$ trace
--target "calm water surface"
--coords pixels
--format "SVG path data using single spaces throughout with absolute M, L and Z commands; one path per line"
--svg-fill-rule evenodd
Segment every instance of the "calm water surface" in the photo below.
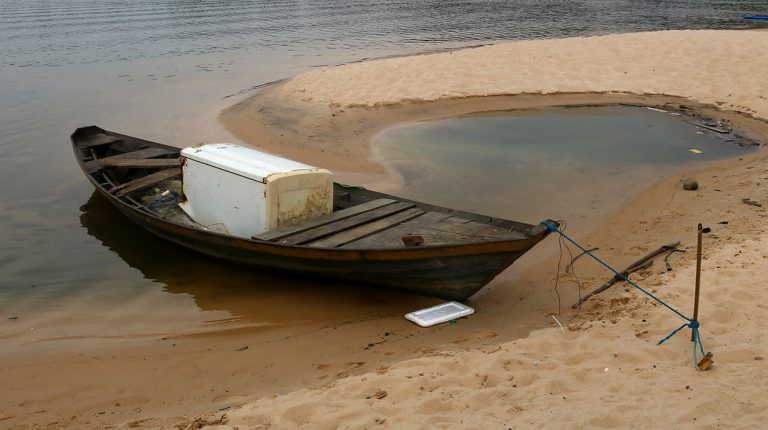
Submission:
M 616 211 L 628 198 L 663 177 L 681 169 L 714 160 L 742 155 L 756 149 L 725 141 L 731 137 L 694 126 L 669 113 L 640 107 L 621 106 L 556 108 L 455 118 L 441 121 L 406 124 L 389 129 L 376 135 L 373 140 L 378 156 L 390 163 L 401 173 L 406 185 L 401 193 L 406 197 L 421 196 L 431 203 L 470 210 L 483 206 L 488 214 L 535 223 L 549 218 L 570 220 L 570 232 L 585 233 Z M 466 202 L 463 196 L 473 196 Z
M 765 1 L 390 1 L 368 2 L 334 1 L 192 1 L 0 0 L 0 189 L 0 339 L 41 340 L 71 336 L 127 336 L 154 335 L 156 331 L 193 331 L 235 320 L 255 324 L 290 323 L 345 313 L 365 312 L 397 295 L 326 285 L 334 301 L 307 292 L 318 284 L 292 281 L 202 259 L 163 243 L 127 224 L 96 199 L 71 154 L 68 136 L 76 127 L 90 124 L 180 146 L 232 138 L 216 122 L 217 111 L 247 94 L 253 86 L 293 75 L 315 67 L 384 56 L 518 39 L 555 37 L 676 28 L 742 28 L 741 15 L 764 12 Z M 320 311 L 290 306 L 310 296 Z M 84 216 L 81 206 L 92 208 Z M 2 342 L 1 350 L 15 342 Z M 268 309 L 281 309 L 280 316 Z

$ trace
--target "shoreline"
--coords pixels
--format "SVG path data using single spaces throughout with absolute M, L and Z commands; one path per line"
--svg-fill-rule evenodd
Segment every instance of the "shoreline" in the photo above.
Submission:
M 404 322 L 401 314 L 421 306 L 412 302 L 395 305 L 366 321 L 349 321 L 333 326 L 310 327 L 298 334 L 273 330 L 273 343 L 254 336 L 255 328 L 156 341 L 157 347 L 102 349 L 87 358 L 76 350 L 63 356 L 18 357 L 6 365 L 16 369 L 9 393 L 18 393 L 0 413 L 1 422 L 35 421 L 82 428 L 101 428 L 109 424 L 124 428 L 193 428 L 208 425 L 222 428 L 299 427 L 314 428 L 396 426 L 449 427 L 459 422 L 468 427 L 550 425 L 616 428 L 645 416 L 641 401 L 671 415 L 678 426 L 719 425 L 708 410 L 725 414 L 730 423 L 749 428 L 767 420 L 763 400 L 753 401 L 760 387 L 735 391 L 768 374 L 759 357 L 765 357 L 765 323 L 751 321 L 745 314 L 765 311 L 765 272 L 749 277 L 768 256 L 764 208 L 740 203 L 746 197 L 768 205 L 768 154 L 761 151 L 746 157 L 719 161 L 683 174 L 699 177 L 701 187 L 697 192 L 682 191 L 678 175 L 662 178 L 623 206 L 599 230 L 578 241 L 601 249 L 613 265 L 622 266 L 661 244 L 680 239 L 690 248 L 697 221 L 714 228 L 705 251 L 705 283 L 722 288 L 705 290 L 701 318 L 705 345 L 715 350 L 715 370 L 706 374 L 693 373 L 686 334 L 679 335 L 659 349 L 652 345 L 680 322 L 619 285 L 584 304 L 577 320 L 566 323 L 575 293 L 574 285 L 563 286 L 564 333 L 549 316 L 558 313 L 551 286 L 555 273 L 552 261 L 536 256 L 504 273 L 470 301 L 479 312 L 455 325 L 423 330 Z M 663 95 L 635 95 L 610 91 L 482 96 L 430 101 L 401 92 L 402 102 L 361 104 L 307 97 L 307 77 L 302 75 L 226 109 L 221 122 L 236 120 L 240 129 L 232 133 L 247 142 L 259 138 L 260 148 L 341 172 L 340 177 L 397 187 L 366 144 L 378 130 L 412 118 L 437 119 L 489 110 L 527 109 L 568 103 L 681 103 L 705 110 L 726 106 Z M 634 278 L 685 310 L 689 304 L 693 257 L 691 252 L 670 259 L 675 270 L 668 273 L 658 264 Z M 582 261 L 579 274 L 587 291 L 610 278 L 597 266 Z M 740 113 L 717 110 L 767 140 L 763 119 L 743 119 Z M 66 375 L 69 392 L 27 385 L 28 380 Z M 305 342 L 324 347 L 304 361 Z M 768 107 L 757 107 L 751 115 L 768 119 Z M 589 416 L 595 396 L 603 399 L 603 406 Z M 356 90 L 367 88 L 350 78 L 343 83 Z M 310 72 L 312 80 L 341 68 Z M 120 379 L 141 374 L 144 378 L 130 385 Z M 257 361 L 268 353 L 277 353 L 277 362 Z M 166 381 L 161 390 L 144 387 L 156 380 Z M 367 350 L 363 344 L 381 339 L 388 341 Z M 541 255 L 554 252 L 555 241 Z M 358 64 L 377 68 L 376 61 Z M 411 56 L 382 61 L 407 61 Z M 749 255 L 746 263 L 734 255 Z M 619 35 L 600 36 L 621 41 Z M 667 422 L 650 421 L 660 428 Z M 727 389 L 728 399 L 718 398 Z
M 632 106 L 676 109 L 682 106 L 701 115 L 727 120 L 756 140 L 768 143 L 768 121 L 739 111 L 729 111 L 712 104 L 705 104 L 674 95 L 614 93 L 600 92 L 502 95 L 496 96 L 474 96 L 417 102 L 409 101 L 375 108 L 367 107 L 336 108 L 325 112 L 317 112 L 313 106 L 281 107 L 275 97 L 282 84 L 276 84 L 222 111 L 218 119 L 239 140 L 266 151 L 340 172 L 343 181 L 356 175 L 367 185 L 380 182 L 388 189 L 399 183 L 398 174 L 386 166 L 386 161 L 377 155 L 371 141 L 376 134 L 388 128 L 408 123 L 425 122 L 479 115 L 506 114 L 513 115 L 517 112 L 553 108 L 617 106 L 625 105 Z M 284 123 L 292 124 L 283 128 Z

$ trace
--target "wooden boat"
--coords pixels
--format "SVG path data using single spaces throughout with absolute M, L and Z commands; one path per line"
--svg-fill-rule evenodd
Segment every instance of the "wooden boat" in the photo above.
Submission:
M 74 151 L 81 168 L 92 183 L 120 212 L 145 229 L 164 239 L 214 257 L 277 271 L 348 280 L 401 289 L 453 300 L 467 299 L 550 233 L 545 223 L 533 225 L 429 205 L 356 187 L 334 184 L 332 214 L 295 225 L 272 230 L 250 239 L 232 236 L 212 230 L 193 221 L 178 205 L 182 200 L 180 149 L 104 130 L 95 126 L 77 128 L 71 136 Z

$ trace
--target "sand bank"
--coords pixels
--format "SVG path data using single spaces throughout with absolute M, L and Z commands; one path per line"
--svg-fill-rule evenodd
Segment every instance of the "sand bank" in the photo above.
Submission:
M 620 286 L 590 302 L 566 327 L 534 331 L 527 338 L 459 351 L 449 347 L 440 352 L 334 382 L 319 389 L 307 389 L 250 403 L 234 410 L 198 418 L 198 422 L 218 420 L 225 428 L 500 427 L 542 426 L 587 428 L 664 427 L 720 427 L 759 428 L 768 418 L 768 405 L 759 393 L 768 374 L 766 324 L 761 318 L 768 303 L 763 287 L 767 279 L 766 208 L 743 204 L 745 198 L 767 203 L 768 164 L 764 152 L 742 159 L 725 161 L 654 184 L 584 242 L 602 248 L 613 262 L 624 261 L 679 238 L 691 250 L 697 220 L 714 229 L 706 240 L 702 321 L 705 346 L 715 353 L 716 368 L 703 374 L 694 370 L 688 334 L 680 334 L 660 348 L 655 343 L 683 321 L 634 291 Z M 334 169 L 375 172 L 381 168 L 370 157 L 369 138 L 378 130 L 404 120 L 430 119 L 472 112 L 556 105 L 628 102 L 658 105 L 662 101 L 682 102 L 738 120 L 745 117 L 768 119 L 768 58 L 753 55 L 768 43 L 767 32 L 721 31 L 672 31 L 569 39 L 518 42 L 430 55 L 387 59 L 318 70 L 297 77 L 226 110 L 221 119 L 240 138 L 273 151 L 306 157 Z M 686 312 L 691 312 L 693 276 L 691 252 L 677 260 L 671 273 L 657 266 L 635 278 Z M 687 174 L 698 177 L 703 186 L 696 192 L 682 191 L 680 181 Z M 585 262 L 584 282 L 587 288 L 601 284 L 599 272 Z
M 278 95 L 287 103 L 300 102 L 343 107 L 374 107 L 410 101 L 423 102 L 449 98 L 527 93 L 531 94 L 601 92 L 620 92 L 638 94 L 670 94 L 718 105 L 724 108 L 754 113 L 768 108 L 768 101 L 764 95 L 768 89 L 768 77 L 758 72 L 768 65 L 768 59 L 754 54 L 768 42 L 768 33 L 744 31 L 714 31 L 669 31 L 551 40 L 522 41 L 430 55 L 395 58 L 321 69 L 294 78 L 280 88 Z
M 381 166 L 370 159 L 369 138 L 378 131 L 396 123 L 453 116 L 472 112 L 532 108 L 545 106 L 621 102 L 659 104 L 661 98 L 645 97 L 667 95 L 669 100 L 707 105 L 750 115 L 768 111 L 768 75 L 759 71 L 768 69 L 768 58 L 754 54 L 768 44 L 768 31 L 670 31 L 551 40 L 523 41 L 427 55 L 393 58 L 320 69 L 296 77 L 243 101 L 224 112 L 220 119 L 234 135 L 254 145 L 295 158 L 311 161 L 336 170 L 382 172 Z

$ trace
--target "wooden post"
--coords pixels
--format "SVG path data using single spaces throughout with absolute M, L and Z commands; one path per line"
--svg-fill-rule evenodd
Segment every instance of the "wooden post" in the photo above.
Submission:
M 699 223 L 698 226 L 697 259 L 696 269 L 695 288 L 695 296 L 694 307 L 693 320 L 698 320 L 699 297 L 700 291 L 701 259 L 702 261 L 702 232 L 703 228 L 701 223 Z M 695 341 L 695 332 L 692 328 L 691 341 Z

